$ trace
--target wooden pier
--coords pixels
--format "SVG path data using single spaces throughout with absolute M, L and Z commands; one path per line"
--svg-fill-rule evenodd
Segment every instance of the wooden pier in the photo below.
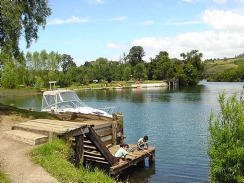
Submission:
M 146 158 L 148 158 L 150 165 L 154 160 L 155 152 L 155 148 L 149 146 L 148 150 L 131 152 L 137 156 L 133 157 L 127 156 L 128 160 L 124 161 L 120 161 L 114 156 L 115 152 L 119 149 L 119 144 L 123 142 L 123 129 L 119 123 L 121 119 L 116 117 L 112 120 L 91 119 L 82 120 L 82 122 L 76 122 L 55 120 L 41 119 L 37 119 L 15 124 L 12 128 L 12 130 L 5 133 L 8 136 L 14 139 L 27 143 L 31 145 L 37 145 L 51 140 L 55 137 L 62 138 L 68 140 L 72 142 L 75 155 L 74 157 L 75 161 L 74 163 L 77 167 L 82 164 L 85 165 L 88 163 L 96 164 L 100 166 L 101 165 L 108 171 L 110 175 L 115 176 L 119 175 L 123 172 L 128 168 L 132 166 L 139 165 L 143 165 Z M 136 146 L 132 144 L 131 147 Z

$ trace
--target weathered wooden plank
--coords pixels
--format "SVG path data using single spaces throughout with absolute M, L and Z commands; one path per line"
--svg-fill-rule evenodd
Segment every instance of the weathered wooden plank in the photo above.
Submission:
M 76 144 L 75 149 L 75 166 L 78 167 L 79 167 L 80 163 L 83 163 L 83 154 L 84 152 L 83 147 L 83 143 L 84 139 L 83 135 L 77 135 L 79 136 L 75 136 L 75 140 Z
M 93 149 L 97 150 L 96 149 L 96 147 L 92 145 L 86 145 L 85 143 L 84 148 Z
M 117 121 L 114 121 L 112 124 L 112 144 L 115 145 L 117 144 Z
M 101 160 L 105 161 L 105 158 L 100 156 L 92 155 L 84 154 L 84 157 L 88 159 Z
M 94 124 L 94 125 L 93 129 L 96 130 L 104 128 L 108 128 L 108 127 L 112 128 L 111 124 L 112 125 L 111 123 L 103 123 L 101 124 Z
M 19 124 L 26 125 L 41 126 L 52 128 L 59 129 L 68 129 L 72 128 L 71 129 L 83 127 L 81 126 L 74 125 L 68 126 L 57 124 L 48 123 L 44 122 L 32 121 L 26 121 L 28 122 L 21 123 Z
M 25 128 L 23 127 L 29 128 L 38 129 L 42 130 L 55 132 L 58 133 L 63 133 L 67 131 L 68 130 L 70 129 L 66 128 L 67 129 L 56 127 L 55 127 L 44 125 L 33 124 L 27 123 L 18 123 L 20 124 L 16 124 L 12 127 L 18 126 L 21 127 Z M 70 130 L 75 129 L 73 128 L 71 129 Z
M 90 161 L 98 163 L 107 164 L 107 165 L 110 164 L 106 161 L 97 160 L 93 159 L 86 158 L 86 161 Z
M 101 137 L 107 136 L 112 134 L 112 128 L 104 128 L 106 129 L 102 129 L 96 130 L 96 133 Z
M 34 119 L 36 120 L 29 120 L 32 122 L 47 124 L 50 124 L 58 126 L 71 127 L 79 127 L 87 125 L 84 123 L 72 122 L 68 121 L 52 120 L 38 119 Z
M 101 141 L 103 141 L 103 142 L 111 140 L 112 142 L 112 135 L 107 135 L 109 136 L 100 137 Z
M 94 145 L 105 158 L 107 162 L 108 161 L 110 165 L 114 165 L 117 161 L 117 160 L 109 151 L 100 138 L 96 133 L 94 129 L 92 127 L 88 127 L 89 131 L 86 135 L 92 142 Z
M 88 150 L 84 151 L 84 154 L 93 155 L 98 156 L 102 156 L 100 152 L 96 151 L 92 150 L 94 151 L 86 151 Z
M 30 145 L 38 145 L 44 143 L 48 141 L 48 137 L 44 135 L 38 134 L 37 134 L 30 132 L 18 130 L 9 130 L 11 131 L 6 131 L 5 130 L 4 135 L 12 139 L 26 143 Z
M 110 167 L 110 174 L 112 175 L 116 175 L 120 173 L 124 170 L 128 168 L 129 167 L 141 162 L 142 160 L 143 162 L 146 157 L 150 157 L 151 155 L 155 153 L 155 148 L 150 147 L 147 151 L 139 151 L 133 152 L 134 155 L 135 153 L 138 157 L 131 159 L 133 160 L 127 161 L 123 161 L 123 162 L 116 165 Z
M 49 130 L 48 132 L 45 128 L 45 130 L 36 128 L 36 129 L 26 127 L 18 126 L 14 126 L 13 125 L 12 130 L 19 130 L 31 132 L 41 134 L 48 136 L 49 134 Z

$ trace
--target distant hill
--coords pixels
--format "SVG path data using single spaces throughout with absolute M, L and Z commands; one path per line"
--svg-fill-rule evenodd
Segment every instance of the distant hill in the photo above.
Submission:
M 205 76 L 213 75 L 216 74 L 221 73 L 227 71 L 229 71 L 233 69 L 236 69 L 241 66 L 244 66 L 244 57 L 242 58 L 238 58 L 222 59 L 212 60 L 208 60 L 204 62 L 204 72 Z

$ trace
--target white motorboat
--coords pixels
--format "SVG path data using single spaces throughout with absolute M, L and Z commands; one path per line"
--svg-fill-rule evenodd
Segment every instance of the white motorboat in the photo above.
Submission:
M 46 112 L 50 112 L 58 114 L 59 113 L 72 112 L 76 113 L 89 114 L 100 116 L 102 116 L 112 118 L 112 114 L 110 114 L 112 111 L 113 107 L 107 107 L 102 109 L 98 109 L 87 106 L 85 103 L 80 100 L 75 91 L 69 90 L 55 90 L 51 91 L 45 91 L 43 94 L 42 104 L 42 108 L 41 111 Z

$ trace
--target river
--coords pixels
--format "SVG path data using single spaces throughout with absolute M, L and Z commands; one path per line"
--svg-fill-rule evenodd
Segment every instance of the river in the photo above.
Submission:
M 208 182 L 209 172 L 209 161 L 207 153 L 208 119 L 211 111 L 218 111 L 219 108 L 217 98 L 219 94 L 224 91 L 227 95 L 235 94 L 240 95 L 242 89 L 243 83 L 235 83 L 201 82 L 198 86 L 193 88 L 175 89 L 162 88 L 152 89 L 94 90 L 86 90 L 78 93 L 80 98 L 89 105 L 95 107 L 114 106 L 124 114 L 124 129 L 127 143 L 136 143 L 139 137 L 143 137 L 145 135 L 149 135 L 149 143 L 156 147 L 156 154 L 155 165 L 150 167 L 146 163 L 146 167 L 133 172 L 129 174 L 128 180 L 139 183 L 143 182 L 147 183 L 151 182 L 155 183 L 160 182 Z M 0 97 L 0 102 L 13 105 L 24 108 L 33 108 L 40 111 L 41 103 L 41 95 L 27 96 L 8 96 L 7 93 L 4 97 Z

